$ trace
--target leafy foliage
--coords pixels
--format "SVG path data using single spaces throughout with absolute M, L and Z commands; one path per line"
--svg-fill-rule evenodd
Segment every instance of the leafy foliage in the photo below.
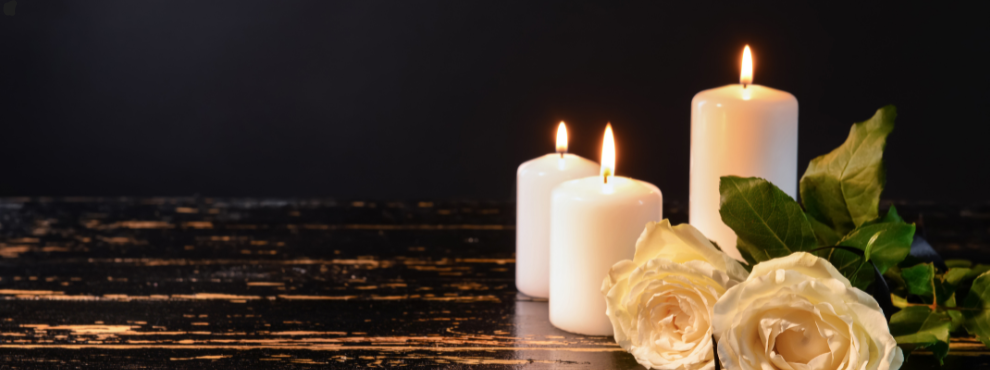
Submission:
M 891 332 L 898 344 L 912 349 L 919 348 L 930 348 L 941 364 L 949 349 L 949 336 L 951 324 L 951 318 L 945 312 L 935 311 L 926 306 L 913 306 L 905 308 L 892 316 L 889 324 Z
M 819 244 L 819 245 L 832 246 L 837 244 L 842 237 L 842 236 L 825 224 L 820 222 L 813 218 L 808 218 Z
M 964 326 L 970 334 L 974 335 L 987 346 L 990 347 L 990 273 L 983 273 L 976 278 L 973 282 L 969 293 L 964 302 L 963 306 L 969 310 L 963 312 L 966 319 Z
M 791 254 L 797 251 L 812 250 L 817 244 L 814 233 L 799 204 L 789 196 L 771 183 L 761 178 L 744 178 L 733 176 L 721 177 L 720 188 L 723 201 L 720 211 L 723 221 L 736 232 L 738 238 L 737 247 L 748 263 L 752 264 Z
M 830 153 L 812 160 L 800 183 L 800 194 L 809 215 L 842 235 L 878 217 L 879 198 L 885 184 L 885 173 L 882 157 L 888 135 L 893 131 L 896 108 L 891 105 L 878 109 L 874 116 L 867 120 L 854 124 L 846 141 Z
M 910 248 L 915 230 L 914 225 L 904 223 L 902 219 L 897 221 L 876 223 L 862 226 L 845 235 L 836 245 L 855 247 L 867 251 L 868 258 L 874 262 L 881 273 L 903 260 L 910 252 Z M 893 213 L 896 217 L 896 209 L 892 209 L 888 214 Z
M 840 239 L 835 245 L 855 248 L 864 251 L 863 256 L 838 249 L 834 250 L 828 255 L 828 259 L 857 287 L 864 289 L 874 280 L 871 263 L 876 266 L 881 274 L 904 259 L 908 255 L 916 226 L 905 223 L 897 216 L 894 222 L 876 222 L 865 225 L 854 230 Z M 893 213 L 896 217 L 896 208 L 887 214 Z
M 903 260 L 909 253 L 916 226 L 905 223 L 894 207 L 882 218 L 878 217 L 879 197 L 883 188 L 885 175 L 882 159 L 886 138 L 892 130 L 896 110 L 892 105 L 881 108 L 871 119 L 854 124 L 845 143 L 830 153 L 813 160 L 801 181 L 801 193 L 804 207 L 768 181 L 758 178 L 722 177 L 720 185 L 722 201 L 720 213 L 724 222 L 737 233 L 739 253 L 751 264 L 788 255 L 797 251 L 807 251 L 836 246 L 850 247 L 861 250 L 862 254 L 836 248 L 818 251 L 819 256 L 826 258 L 857 287 L 866 290 L 874 281 L 873 265 L 881 274 Z
M 883 157 L 887 137 L 893 131 L 896 108 L 885 105 L 870 119 L 854 124 L 846 141 L 830 153 L 813 160 L 801 180 L 800 190 L 802 205 L 762 178 L 722 177 L 720 187 L 722 202 L 720 211 L 723 221 L 737 233 L 739 251 L 750 265 L 800 251 L 809 251 L 827 259 L 856 287 L 865 290 L 872 285 L 889 287 L 891 310 L 901 309 L 890 317 L 889 326 L 898 343 L 907 350 L 922 348 L 930 349 L 941 362 L 948 352 L 950 336 L 962 334 L 961 327 L 990 347 L 990 265 L 978 265 L 962 260 L 949 260 L 942 264 L 940 257 L 923 239 L 915 237 L 916 226 L 906 222 L 893 206 L 881 218 L 878 203 L 886 180 Z
M 935 290 L 934 288 L 935 270 L 932 264 L 928 263 L 908 268 L 902 270 L 902 276 L 907 285 L 908 293 L 924 297 L 926 296 L 931 297 Z

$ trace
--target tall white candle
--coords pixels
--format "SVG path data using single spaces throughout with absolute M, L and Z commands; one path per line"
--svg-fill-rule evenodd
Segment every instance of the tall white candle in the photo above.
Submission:
M 662 196 L 660 190 L 652 184 L 624 177 L 614 176 L 615 153 L 611 127 L 606 128 L 600 175 L 562 183 L 553 190 L 550 221 L 550 320 L 553 325 L 564 330 L 585 335 L 613 335 L 613 328 L 606 313 L 606 304 L 601 292 L 602 281 L 614 263 L 633 257 L 637 240 L 647 223 L 662 220 Z
M 597 163 L 567 152 L 567 134 L 565 125 L 562 121 L 558 126 L 557 139 L 557 153 L 545 155 L 526 162 L 519 166 L 517 173 L 517 213 L 516 236 L 516 287 L 521 292 L 532 297 L 549 298 L 549 289 L 550 201 L 551 190 L 559 184 L 569 180 L 592 176 L 598 173 L 600 167 Z
M 736 234 L 722 222 L 719 212 L 720 201 L 719 184 L 721 176 L 731 175 L 765 178 L 796 199 L 797 189 L 798 101 L 788 92 L 752 84 L 752 58 L 747 45 L 744 50 L 740 83 L 703 91 L 693 97 L 691 109 L 691 147 L 689 223 L 715 242 L 728 254 L 737 259 L 742 259 L 736 247 Z

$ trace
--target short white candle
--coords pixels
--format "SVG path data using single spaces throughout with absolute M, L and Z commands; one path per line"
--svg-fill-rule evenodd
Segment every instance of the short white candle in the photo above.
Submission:
M 797 191 L 798 102 L 794 96 L 787 92 L 752 84 L 752 58 L 747 45 L 744 50 L 740 83 L 703 91 L 694 96 L 691 108 L 691 146 L 689 223 L 715 242 L 728 254 L 737 259 L 742 259 L 736 247 L 736 234 L 722 222 L 719 212 L 720 202 L 719 181 L 722 176 L 730 175 L 765 178 L 796 199 Z
M 601 292 L 602 282 L 612 265 L 621 260 L 633 258 L 637 240 L 647 223 L 662 220 L 662 196 L 660 190 L 652 184 L 624 177 L 614 176 L 615 153 L 611 127 L 606 128 L 600 175 L 562 183 L 553 190 L 550 221 L 550 321 L 556 327 L 571 332 L 588 335 L 613 335 L 612 325 L 606 314 L 606 304 Z
M 557 153 L 545 155 L 526 162 L 519 166 L 517 173 L 517 203 L 516 246 L 516 287 L 521 292 L 531 297 L 549 298 L 550 201 L 551 191 L 557 185 L 565 181 L 596 175 L 601 167 L 595 162 L 567 152 L 568 139 L 565 123 L 561 122 L 558 127 L 557 138 Z

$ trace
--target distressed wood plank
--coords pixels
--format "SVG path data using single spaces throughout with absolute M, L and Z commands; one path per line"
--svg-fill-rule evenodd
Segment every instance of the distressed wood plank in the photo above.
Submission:
M 511 203 L 461 202 L 376 202 L 366 201 L 176 198 L 0 199 L 0 362 L 17 367 L 92 366 L 119 364 L 143 368 L 204 367 L 238 368 L 359 367 L 441 367 L 619 369 L 640 367 L 608 337 L 588 337 L 563 332 L 549 325 L 546 302 L 519 295 L 514 288 L 514 210 Z M 965 241 L 953 240 L 935 245 L 951 253 L 986 243 L 986 208 L 972 207 L 954 211 L 962 230 L 971 231 Z M 947 365 L 965 366 L 987 363 L 987 351 L 968 342 L 957 342 Z M 668 203 L 664 213 L 678 222 L 686 220 L 682 205 Z M 910 368 L 930 368 L 931 356 L 913 355 Z M 952 223 L 926 214 L 927 223 Z

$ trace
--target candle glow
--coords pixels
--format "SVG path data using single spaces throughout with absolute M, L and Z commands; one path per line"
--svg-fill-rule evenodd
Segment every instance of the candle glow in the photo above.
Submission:
M 609 122 L 606 127 L 603 143 L 601 165 L 601 169 L 600 174 L 605 184 L 608 184 L 610 179 L 612 178 L 615 172 L 615 147 L 613 133 Z
M 753 65 L 751 52 L 750 47 L 746 45 L 743 52 L 742 60 L 742 64 L 740 78 L 740 82 L 744 88 L 753 83 Z
M 564 122 L 562 120 L 558 127 L 556 141 L 556 152 L 563 156 L 563 154 L 567 152 L 568 144 L 568 140 L 566 127 Z

